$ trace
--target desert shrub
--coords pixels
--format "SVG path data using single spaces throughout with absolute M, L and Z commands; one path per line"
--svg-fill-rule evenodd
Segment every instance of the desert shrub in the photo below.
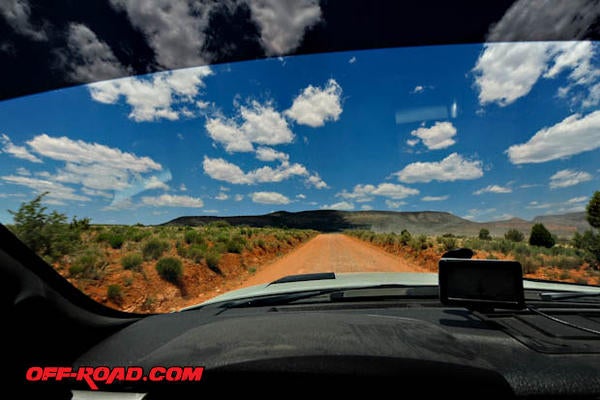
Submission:
M 555 243 L 555 239 L 552 237 L 551 233 L 547 230 L 543 224 L 537 223 L 532 226 L 529 240 L 529 244 L 535 246 L 539 246 L 549 248 L 553 247 Z
M 580 267 L 582 263 L 582 260 L 576 257 L 568 256 L 557 256 L 552 260 L 552 264 L 556 265 L 558 268 L 563 269 L 576 269 Z
M 116 249 L 120 249 L 122 246 L 125 240 L 123 235 L 119 233 L 111 233 L 110 235 L 109 233 L 107 240 L 111 248 Z
M 192 244 L 187 250 L 186 258 L 188 258 L 192 260 L 196 263 L 200 263 L 204 258 L 207 251 L 207 249 L 206 245 L 204 245 Z
M 246 245 L 246 240 L 240 236 L 233 236 L 227 241 L 226 246 L 226 251 L 232 253 L 236 253 L 241 254 L 244 249 Z
M 108 286 L 107 291 L 107 298 L 116 304 L 121 304 L 121 303 L 123 299 L 123 295 L 121 286 L 117 284 L 112 284 Z
M 483 228 L 479 230 L 478 238 L 481 240 L 491 240 L 492 238 L 488 229 Z
M 504 234 L 505 239 L 514 242 L 521 242 L 524 240 L 524 236 L 522 232 L 516 229 L 510 229 Z
M 124 255 L 121 259 L 121 265 L 122 265 L 124 269 L 129 270 L 139 271 L 143 262 L 143 258 L 141 254 L 137 253 L 131 253 Z
M 216 251 L 214 249 L 210 249 L 206 254 L 205 259 L 207 265 L 209 269 L 210 269 L 214 272 L 221 274 L 221 270 L 219 268 L 219 263 L 221 255 Z
M 181 260 L 177 258 L 173 257 L 164 257 L 159 259 L 156 265 L 156 269 L 158 273 L 161 278 L 167 281 L 175 284 L 179 283 L 183 275 L 183 266 Z
M 144 259 L 149 260 L 153 259 L 155 260 L 161 257 L 163 253 L 169 249 L 169 243 L 164 240 L 154 238 L 149 240 L 145 242 L 142 248 L 142 252 Z
M 403 229 L 400 234 L 400 243 L 405 246 L 408 245 L 412 238 L 412 236 L 408 230 L 404 229 Z
M 536 273 L 540 265 L 538 264 L 536 259 L 531 257 L 523 256 L 518 256 L 517 255 L 516 260 L 517 261 L 521 264 L 523 273 L 526 274 L 532 274 Z
M 442 237 L 441 240 L 440 244 L 441 244 L 443 250 L 446 251 L 457 248 L 457 242 L 456 238 L 452 237 Z
M 409 245 L 416 251 L 426 250 L 429 246 L 429 244 L 425 235 L 419 235 L 419 236 L 412 238 Z
M 513 252 L 515 255 L 522 256 L 530 256 L 531 254 L 531 249 L 528 245 L 521 243 L 519 243 L 513 247 Z
M 194 230 L 191 230 L 184 233 L 184 241 L 188 244 L 197 244 L 204 243 L 204 238 L 199 232 Z
M 100 249 L 92 247 L 82 251 L 74 259 L 69 269 L 70 274 L 74 276 L 80 276 L 84 278 L 94 279 L 98 279 L 101 277 L 103 269 L 109 264 L 104 254 Z

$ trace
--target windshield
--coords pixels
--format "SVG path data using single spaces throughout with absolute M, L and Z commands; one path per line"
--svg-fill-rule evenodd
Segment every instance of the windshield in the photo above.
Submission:
M 86 295 L 111 307 L 138 312 L 164 312 L 202 302 L 230 290 L 270 282 L 288 275 L 325 272 L 402 272 L 435 273 L 442 253 L 463 246 L 474 250 L 476 258 L 519 260 L 526 278 L 599 285 L 600 227 L 600 94 L 599 43 L 583 41 L 432 46 L 283 57 L 178 70 L 101 82 L 0 102 L 0 221 Z

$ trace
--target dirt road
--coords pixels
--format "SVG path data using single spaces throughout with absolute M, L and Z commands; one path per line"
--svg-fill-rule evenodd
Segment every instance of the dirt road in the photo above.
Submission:
M 321 234 L 274 262 L 260 268 L 256 273 L 243 283 L 244 287 L 273 281 L 287 275 L 322 272 L 420 272 L 425 270 L 404 259 L 388 253 L 374 246 L 342 234 Z

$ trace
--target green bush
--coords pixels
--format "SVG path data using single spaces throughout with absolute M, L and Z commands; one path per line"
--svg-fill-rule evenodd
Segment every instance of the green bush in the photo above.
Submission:
M 177 258 L 173 257 L 164 257 L 157 261 L 156 269 L 160 277 L 165 280 L 172 283 L 177 284 L 180 282 L 183 275 L 183 266 L 181 260 Z
M 556 240 L 552 236 L 550 232 L 546 229 L 544 225 L 540 223 L 532 225 L 529 241 L 530 245 L 543 247 L 550 248 L 554 246 Z
M 189 247 L 187 251 L 186 258 L 188 258 L 192 260 L 196 263 L 200 263 L 204 258 L 207 251 L 207 249 L 206 245 L 202 245 L 194 244 Z
M 206 254 L 205 258 L 208 268 L 217 273 L 220 274 L 222 273 L 219 267 L 219 263 L 221 255 L 216 251 L 214 249 L 210 249 Z
M 452 237 L 442 237 L 441 240 L 442 250 L 447 251 L 457 248 L 457 242 L 456 238 Z
M 521 242 L 524 240 L 524 236 L 522 232 L 516 229 L 509 229 L 505 234 L 504 236 L 506 240 L 509 240 L 513 242 Z
M 121 263 L 124 269 L 137 271 L 141 270 L 141 266 L 143 262 L 143 258 L 141 254 L 137 253 L 131 253 L 124 255 L 121 259 Z
M 492 238 L 488 229 L 483 228 L 481 229 L 480 229 L 478 237 L 481 240 L 491 240 Z
M 150 239 L 142 246 L 142 252 L 144 259 L 148 260 L 157 259 L 161 257 L 163 253 L 169 249 L 169 244 L 167 241 L 159 239 Z
M 226 248 L 227 252 L 232 253 L 236 253 L 241 254 L 244 249 L 246 245 L 246 240 L 240 236 L 234 236 L 228 240 L 226 244 Z
M 77 255 L 69 269 L 70 274 L 75 276 L 78 275 L 84 278 L 94 279 L 98 279 L 101 277 L 103 269 L 108 265 L 108 261 L 102 251 L 96 248 L 90 248 L 83 251 Z
M 122 293 L 122 289 L 120 285 L 116 284 L 112 284 L 108 286 L 107 291 L 107 298 L 116 304 L 120 304 L 123 300 Z
M 113 233 L 108 236 L 108 242 L 112 249 L 119 249 L 122 247 L 124 240 L 125 240 L 123 235 L 118 233 Z
M 198 231 L 192 230 L 189 231 L 185 232 L 184 237 L 185 242 L 188 244 L 200 244 L 204 243 L 204 238 Z

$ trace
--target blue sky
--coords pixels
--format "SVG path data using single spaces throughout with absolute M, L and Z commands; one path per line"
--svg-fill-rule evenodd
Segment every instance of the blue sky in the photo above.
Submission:
M 182 215 L 241 215 L 328 208 L 347 210 L 445 211 L 477 221 L 505 219 L 583 210 L 592 193 L 600 188 L 600 73 L 597 42 L 564 42 L 442 46 L 377 50 L 279 58 L 197 68 L 104 82 L 0 102 L 0 222 L 13 222 L 9 212 L 38 193 L 49 191 L 45 205 L 71 216 L 90 217 L 94 223 L 161 223 Z

